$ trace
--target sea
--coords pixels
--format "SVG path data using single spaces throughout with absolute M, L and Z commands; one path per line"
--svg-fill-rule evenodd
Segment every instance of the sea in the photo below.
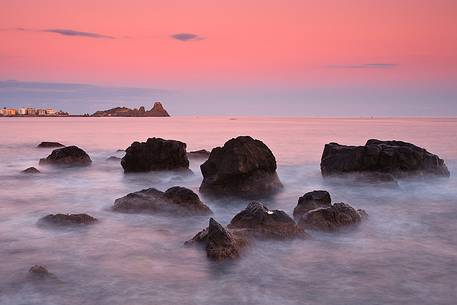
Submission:
M 453 305 L 457 300 L 457 118 L 300 118 L 249 117 L 100 118 L 0 118 L 0 305 L 34 304 L 155 305 L 255 304 L 268 305 L 394 304 Z M 249 201 L 241 198 L 211 198 L 197 192 L 202 180 L 200 166 L 204 159 L 190 159 L 191 175 L 175 172 L 155 172 L 125 175 L 119 161 L 106 161 L 109 156 L 122 157 L 126 148 L 134 141 L 144 141 L 150 137 L 179 140 L 187 144 L 187 150 L 212 149 L 239 135 L 249 135 L 264 142 L 275 155 L 284 189 L 273 197 L 258 198 L 267 208 L 284 210 L 291 215 L 299 197 L 312 190 L 328 190 L 334 202 L 345 202 L 358 209 L 363 209 L 370 215 L 360 226 L 334 233 L 308 231 L 311 239 L 284 241 L 256 241 L 243 251 L 239 259 L 220 262 L 209 261 L 203 248 L 185 246 L 184 242 L 208 225 L 208 216 L 172 216 L 116 213 L 111 210 L 114 200 L 131 192 L 153 187 L 163 191 L 172 186 L 183 186 L 194 190 L 213 211 L 215 220 L 226 226 L 236 213 L 245 208 Z M 400 180 L 397 187 L 372 184 L 357 184 L 349 180 L 329 180 L 322 177 L 319 166 L 324 144 L 331 142 L 361 146 L 371 138 L 412 142 L 443 158 L 452 174 L 449 178 L 426 177 Z M 36 148 L 41 141 L 57 141 L 67 145 L 77 145 L 89 154 L 93 162 L 91 166 L 80 168 L 58 168 L 38 166 L 39 159 L 48 156 L 53 149 Z M 82 227 L 58 228 L 37 226 L 37 221 L 43 216 L 56 213 L 87 213 L 99 219 L 98 224 Z M 29 268 L 36 264 L 44 266 L 57 277 L 56 281 L 30 281 Z M 38 168 L 42 174 L 27 175 L 20 172 L 31 166 Z

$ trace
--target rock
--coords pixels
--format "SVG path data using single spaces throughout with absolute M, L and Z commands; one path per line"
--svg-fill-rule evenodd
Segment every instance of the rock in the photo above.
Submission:
M 30 167 L 22 171 L 22 173 L 31 174 L 35 174 L 42 173 L 39 170 L 34 167 Z
M 283 211 L 279 210 L 270 210 L 259 202 L 251 202 L 246 209 L 235 215 L 227 227 L 230 229 L 244 229 L 251 235 L 255 237 L 279 239 L 290 239 L 299 237 L 302 238 L 307 237 L 303 230 L 298 227 L 294 220 Z
M 44 266 L 38 265 L 33 265 L 29 270 L 29 274 L 34 277 L 37 278 L 55 278 L 55 275 L 49 272 Z
M 344 203 L 336 203 L 331 206 L 326 208 L 320 208 L 310 211 L 302 216 L 299 221 L 298 224 L 301 228 L 331 232 L 361 223 L 362 217 L 360 213 L 349 205 Z M 360 210 L 365 218 L 367 216 L 366 211 Z
M 211 152 L 208 160 L 201 165 L 201 169 L 203 176 L 203 181 L 200 187 L 201 192 L 216 194 L 242 196 L 250 198 L 257 198 L 277 192 L 282 186 L 276 172 L 276 160 L 270 149 L 263 142 L 254 139 L 248 136 L 242 136 L 232 139 L 225 143 L 223 147 L 214 148 Z
M 66 146 L 58 142 L 42 142 L 36 147 L 41 148 L 54 148 L 63 147 Z
M 145 142 L 133 142 L 129 148 L 127 148 L 125 156 L 121 159 L 121 164 L 125 172 L 142 172 L 164 170 L 177 170 L 188 169 L 189 163 L 186 153 L 186 144 L 182 142 L 173 140 L 166 140 L 159 138 L 150 138 Z
M 216 260 L 231 259 L 239 258 L 241 249 L 247 245 L 248 241 L 240 232 L 231 232 L 225 228 L 212 218 L 210 218 L 208 227 L 195 235 L 191 240 L 186 242 L 187 245 L 195 243 L 200 243 L 205 245 L 208 258 Z
M 170 116 L 163 106 L 160 102 L 155 102 L 153 106 L 150 110 L 146 111 L 143 105 L 137 109 L 132 109 L 125 107 L 117 107 L 110 109 L 106 110 L 98 111 L 90 116 L 97 117 L 168 117 Z
M 113 210 L 121 212 L 132 212 L 136 213 L 140 212 L 161 213 L 173 215 L 207 215 L 213 213 L 199 198 L 192 190 L 182 187 L 176 187 L 178 186 L 170 188 L 166 192 L 162 192 L 154 188 L 145 189 L 137 192 L 131 193 L 115 200 Z
M 45 159 L 40 159 L 39 165 L 56 165 L 77 166 L 85 166 L 90 165 L 92 161 L 89 156 L 85 151 L 80 148 L 76 146 L 68 146 L 62 148 L 53 150 L 51 154 Z
M 57 225 L 61 226 L 76 225 L 86 225 L 93 224 L 99 220 L 87 214 L 81 214 L 50 214 L 40 219 L 39 222 L 40 225 Z
M 297 218 L 314 209 L 324 207 L 331 207 L 331 199 L 330 195 L 327 191 L 321 190 L 314 190 L 316 191 L 309 192 L 305 194 L 299 198 L 298 203 L 293 212 L 293 217 Z
M 371 139 L 363 146 L 347 146 L 334 143 L 326 144 L 323 153 L 321 161 L 321 171 L 323 176 L 327 176 L 335 174 L 366 172 L 374 172 L 389 173 L 396 177 L 401 177 L 409 175 L 433 175 L 449 177 L 450 173 L 442 159 L 424 149 L 410 143 L 399 141 L 383 141 Z
M 190 158 L 207 159 L 209 157 L 210 153 L 210 152 L 204 149 L 200 149 L 202 150 L 199 150 L 188 152 L 188 157 Z
M 121 158 L 115 156 L 111 156 L 107 158 L 106 161 L 111 161 L 120 162 Z
M 166 111 L 161 103 L 162 102 L 155 102 L 151 110 L 150 110 L 145 113 L 149 116 L 164 117 L 168 117 L 170 116 L 168 112 Z

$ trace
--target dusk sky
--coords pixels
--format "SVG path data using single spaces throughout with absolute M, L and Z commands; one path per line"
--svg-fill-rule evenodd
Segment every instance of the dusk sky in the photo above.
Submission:
M 457 0 L 286 0 L 278 1 L 260 0 L 202 1 L 92 0 L 65 1 L 57 0 L 0 0 L 0 106 L 49 106 L 76 113 L 92 112 L 121 105 L 151 107 L 154 100 L 161 100 L 172 115 L 180 115 L 383 116 L 399 115 L 442 116 L 457 115 Z

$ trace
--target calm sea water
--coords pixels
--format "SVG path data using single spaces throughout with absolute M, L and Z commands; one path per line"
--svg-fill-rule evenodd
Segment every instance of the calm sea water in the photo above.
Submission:
M 0 304 L 120 304 L 200 304 L 256 304 L 269 305 L 310 304 L 455 304 L 457 297 L 457 159 L 457 119 L 356 119 L 177 117 L 173 118 L 2 118 L 0 124 Z M 133 141 L 156 137 L 181 140 L 187 143 L 189 150 L 210 149 L 237 135 L 250 135 L 263 141 L 273 150 L 278 162 L 278 173 L 285 187 L 283 193 L 262 202 L 271 209 L 282 209 L 291 214 L 300 195 L 315 189 L 330 190 L 334 202 L 343 201 L 368 212 L 370 218 L 355 230 L 332 234 L 310 232 L 313 240 L 280 242 L 257 242 L 237 261 L 218 263 L 207 260 L 203 249 L 183 247 L 183 242 L 207 225 L 208 217 L 179 218 L 136 214 L 120 214 L 109 211 L 115 199 L 133 191 L 153 187 L 163 190 L 175 185 L 185 186 L 197 191 L 202 179 L 198 160 L 191 160 L 192 175 L 183 176 L 171 173 L 155 173 L 124 175 L 120 163 L 104 161 L 110 155 L 123 156 L 115 150 L 126 148 Z M 332 141 L 348 144 L 363 144 L 370 138 L 406 140 L 424 147 L 444 158 L 451 172 L 450 179 L 401 181 L 398 189 L 351 185 L 346 183 L 333 184 L 321 179 L 319 162 L 324 143 Z M 40 141 L 58 141 L 68 145 L 78 145 L 89 153 L 94 162 L 87 168 L 59 169 L 38 166 L 39 158 L 47 156 L 51 150 L 34 148 Z M 85 212 L 100 219 L 99 224 L 79 229 L 53 229 L 37 227 L 37 219 L 50 213 L 74 213 Z M 201 198 L 212 208 L 218 221 L 226 225 L 234 214 L 246 206 L 245 200 Z M 28 269 L 35 264 L 46 265 L 63 283 L 32 283 L 26 280 Z M 44 173 L 29 177 L 19 172 L 30 166 L 36 166 Z

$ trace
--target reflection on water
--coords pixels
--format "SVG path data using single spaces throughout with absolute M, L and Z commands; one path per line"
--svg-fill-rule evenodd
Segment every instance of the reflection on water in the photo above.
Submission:
M 0 119 L 0 186 L 0 304 L 302 304 L 454 304 L 457 296 L 457 181 L 453 175 L 449 179 L 401 181 L 397 188 L 331 183 L 322 179 L 319 170 L 319 159 L 324 144 L 333 141 L 350 144 L 363 144 L 368 138 L 399 139 L 413 142 L 443 157 L 452 173 L 457 171 L 457 142 L 455 138 L 457 119 L 340 119 L 196 118 L 60 118 L 54 119 L 32 118 L 28 119 Z M 251 135 L 264 141 L 275 152 L 279 165 L 278 173 L 285 186 L 284 191 L 264 201 L 269 208 L 282 209 L 291 214 L 299 196 L 312 189 L 328 189 L 334 202 L 343 201 L 369 212 L 369 219 L 355 230 L 336 234 L 311 232 L 313 240 L 278 242 L 258 241 L 244 252 L 240 261 L 217 263 L 206 260 L 204 251 L 197 248 L 183 247 L 183 243 L 206 225 L 208 220 L 205 216 L 181 218 L 149 215 L 113 213 L 109 210 L 115 199 L 133 191 L 153 187 L 163 190 L 175 185 L 185 186 L 197 191 L 202 178 L 199 170 L 200 160 L 191 160 L 192 176 L 176 173 L 156 173 L 124 175 L 119 163 L 104 160 L 111 155 L 123 156 L 117 149 L 127 147 L 132 141 L 154 136 L 182 140 L 188 144 L 188 150 L 207 149 L 223 144 L 228 138 L 244 134 Z M 38 167 L 38 159 L 47 155 L 51 150 L 33 147 L 43 140 L 53 140 L 82 147 L 92 156 L 93 165 L 86 168 L 62 169 Z M 86 213 L 100 219 L 99 223 L 87 228 L 53 229 L 36 226 L 36 221 L 47 213 Z M 248 202 L 238 199 L 201 198 L 214 212 L 217 220 L 225 224 Z M 35 283 L 26 280 L 28 268 L 35 264 L 42 264 L 59 277 L 62 283 Z M 42 174 L 30 176 L 19 173 L 28 166 L 37 166 Z

